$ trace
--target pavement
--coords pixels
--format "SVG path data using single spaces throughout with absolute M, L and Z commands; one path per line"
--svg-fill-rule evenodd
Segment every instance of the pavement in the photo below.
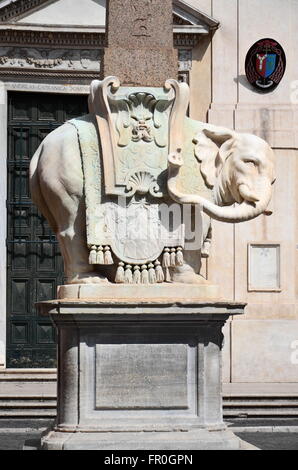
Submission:
M 227 423 L 229 427 L 238 437 L 261 450 L 298 450 L 298 418 L 278 419 L 254 419 L 248 418 L 246 419 L 229 419 Z M 22 419 L 0 419 L 0 450 L 23 450 L 23 446 L 25 442 L 34 443 L 39 440 L 42 433 L 52 425 L 53 420 L 43 419 L 26 420 Z
M 229 429 L 235 433 L 238 437 L 261 450 L 298 450 L 298 418 L 288 418 L 272 419 L 268 418 L 264 419 L 253 419 L 251 418 L 243 419 L 239 419 L 228 420 Z

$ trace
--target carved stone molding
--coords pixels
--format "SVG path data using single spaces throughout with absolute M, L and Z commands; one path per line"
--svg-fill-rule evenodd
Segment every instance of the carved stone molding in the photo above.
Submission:
M 1 45 L 7 45 L 16 44 L 30 46 L 49 46 L 53 47 L 58 46 L 73 48 L 71 47 L 78 47 L 103 48 L 105 45 L 105 34 L 101 33 L 62 32 L 41 31 L 19 30 L 14 30 L 8 29 L 6 30 L 0 30 L 0 41 Z
M 1 79 L 10 80 L 29 79 L 36 80 L 34 79 L 42 80 L 47 79 L 64 80 L 68 80 L 72 79 L 75 81 L 82 82 L 83 79 L 89 81 L 94 79 L 98 79 L 98 72 L 76 72 L 70 73 L 66 71 L 59 72 L 57 71 L 41 72 L 38 70 L 29 70 L 7 69 L 0 69 L 0 75 Z
M 101 48 L 105 47 L 106 42 L 104 33 L 92 33 L 70 32 L 53 32 L 45 31 L 9 30 L 0 30 L 0 42 L 2 45 L 23 44 L 35 46 L 50 45 L 48 46 L 79 47 Z M 198 44 L 199 38 L 199 34 L 179 33 L 174 33 L 174 47 L 194 47 Z
M 47 77 L 55 75 L 61 78 L 74 76 L 81 77 L 84 75 L 89 78 L 97 78 L 100 71 L 103 52 L 103 49 L 85 49 L 30 47 L 22 47 L 16 46 L 4 46 L 0 47 L 0 76 L 4 75 L 11 76 L 11 74 L 18 76 L 19 75 Z M 187 73 L 192 69 L 192 49 L 179 49 L 179 74 Z
M 194 47 L 198 44 L 200 36 L 199 34 L 178 33 L 174 33 L 174 43 L 175 47 Z
M 90 50 L 86 49 L 82 50 L 74 49 L 61 49 L 20 47 L 16 46 L 17 47 L 0 47 L 0 69 L 4 68 L 9 69 L 34 69 L 39 71 L 50 70 L 60 70 L 72 72 L 75 71 L 100 71 L 100 63 L 102 54 L 100 50 Z
M 46 83 L 22 82 L 9 82 L 9 81 L 5 83 L 5 88 L 10 91 L 40 92 L 47 93 L 52 93 L 75 94 L 83 94 L 88 95 L 90 92 L 90 85 L 74 84 L 60 84 L 56 82 L 55 84 L 50 83 Z

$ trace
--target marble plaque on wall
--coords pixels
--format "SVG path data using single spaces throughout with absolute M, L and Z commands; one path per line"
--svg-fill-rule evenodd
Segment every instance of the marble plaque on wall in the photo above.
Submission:
M 248 248 L 248 291 L 277 291 L 281 290 L 280 273 L 280 244 L 250 244 Z

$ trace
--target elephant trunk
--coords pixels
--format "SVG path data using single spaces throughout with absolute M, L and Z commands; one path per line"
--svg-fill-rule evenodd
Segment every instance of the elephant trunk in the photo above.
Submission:
M 180 192 L 177 188 L 177 182 L 180 168 L 183 164 L 182 158 L 178 153 L 169 155 L 169 164 L 168 189 L 170 197 L 178 203 L 181 204 L 198 204 L 202 206 L 204 212 L 214 219 L 223 222 L 233 223 L 249 221 L 264 213 L 270 201 L 272 193 L 271 188 L 271 183 L 268 179 L 264 185 L 262 193 L 262 199 L 255 203 L 248 202 L 245 200 L 236 207 L 230 206 L 226 206 L 222 207 L 217 205 L 198 195 L 187 194 Z

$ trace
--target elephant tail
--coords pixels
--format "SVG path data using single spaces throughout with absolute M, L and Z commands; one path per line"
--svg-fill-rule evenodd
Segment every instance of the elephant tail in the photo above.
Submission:
M 43 148 L 43 144 L 41 144 L 33 156 L 30 163 L 29 177 L 30 181 L 30 188 L 31 198 L 34 204 L 35 204 L 42 214 L 47 220 L 54 233 L 57 233 L 57 225 L 51 212 L 42 193 L 41 188 L 39 177 L 39 173 L 38 169 L 40 157 L 42 153 Z

